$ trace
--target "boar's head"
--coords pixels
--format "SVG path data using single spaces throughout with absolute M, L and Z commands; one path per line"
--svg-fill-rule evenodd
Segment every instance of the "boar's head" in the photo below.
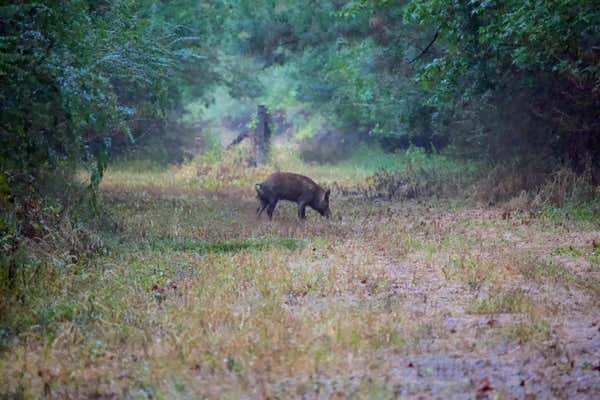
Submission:
M 320 190 L 313 208 L 319 212 L 323 216 L 329 218 L 331 214 L 330 208 L 329 207 L 329 203 L 330 189 L 325 190 Z

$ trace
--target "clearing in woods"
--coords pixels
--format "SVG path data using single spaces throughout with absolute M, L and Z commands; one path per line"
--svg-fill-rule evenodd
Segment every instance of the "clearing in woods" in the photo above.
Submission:
M 195 184 L 193 178 L 180 181 L 172 177 L 190 172 L 174 166 L 170 171 L 109 171 L 102 187 L 103 201 L 118 232 L 108 253 L 87 259 L 83 257 L 32 282 L 24 302 L 10 305 L 11 314 L 3 318 L 15 327 L 26 327 L 1 354 L 1 392 L 31 398 L 46 396 L 52 398 L 389 398 L 422 396 L 444 398 L 591 398 L 600 396 L 600 249 L 600 233 L 592 224 L 523 215 L 508 217 L 500 209 L 440 201 L 374 201 L 357 194 L 343 194 L 338 183 L 331 196 L 332 219 L 326 220 L 310 209 L 305 224 L 297 221 L 295 204 L 280 203 L 271 222 L 264 216 L 257 222 L 254 184 L 271 172 L 268 168 L 206 184 Z M 349 169 L 299 165 L 294 172 L 306 173 L 322 183 L 363 181 Z

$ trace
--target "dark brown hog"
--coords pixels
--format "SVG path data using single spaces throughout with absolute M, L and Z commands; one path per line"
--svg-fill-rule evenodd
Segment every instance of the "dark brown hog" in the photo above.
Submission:
M 271 175 L 263 182 L 256 185 L 256 190 L 260 204 L 257 210 L 257 217 L 259 217 L 266 208 L 270 220 L 273 212 L 279 200 L 286 200 L 298 203 L 298 217 L 305 220 L 305 207 L 309 206 L 327 218 L 330 216 L 329 201 L 330 189 L 325 190 L 308 177 L 299 174 L 282 172 L 276 172 Z

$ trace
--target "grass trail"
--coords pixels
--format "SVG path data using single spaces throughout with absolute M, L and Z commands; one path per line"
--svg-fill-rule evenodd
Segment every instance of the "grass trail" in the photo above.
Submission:
M 327 220 L 310 211 L 306 223 L 297 222 L 295 205 L 280 203 L 273 221 L 256 220 L 253 184 L 269 171 L 261 168 L 220 184 L 185 168 L 154 172 L 110 171 L 103 187 L 104 206 L 111 210 L 115 229 L 110 252 L 96 257 L 75 257 L 61 268 L 46 268 L 26 286 L 29 294 L 4 305 L 3 332 L 15 334 L 0 354 L 0 393 L 10 396 L 64 398 L 390 398 L 418 396 L 448 398 L 589 398 L 600 395 L 600 316 L 600 276 L 597 229 L 571 223 L 519 215 L 506 219 L 500 209 L 449 205 L 436 201 L 375 202 L 362 197 L 332 192 L 333 219 Z M 359 183 L 367 177 L 350 167 L 307 166 L 298 164 L 295 169 L 329 182 Z

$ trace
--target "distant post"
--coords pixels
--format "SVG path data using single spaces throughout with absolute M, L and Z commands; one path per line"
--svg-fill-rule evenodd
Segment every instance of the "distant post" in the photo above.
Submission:
M 256 138 L 255 142 L 256 150 L 256 159 L 257 165 L 264 165 L 268 158 L 270 133 L 268 113 L 265 105 L 258 105 L 257 116 Z

